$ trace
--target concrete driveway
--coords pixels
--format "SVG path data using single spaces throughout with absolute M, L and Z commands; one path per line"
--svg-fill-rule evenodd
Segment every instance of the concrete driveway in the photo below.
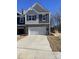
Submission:
M 17 46 L 18 50 L 17 48 L 17 53 L 18 57 L 17 55 L 18 58 L 16 59 L 60 59 L 60 52 L 52 52 L 51 47 L 50 49 L 50 45 L 47 39 L 47 36 L 43 35 L 34 35 L 30 36 L 27 36 L 17 42 Z

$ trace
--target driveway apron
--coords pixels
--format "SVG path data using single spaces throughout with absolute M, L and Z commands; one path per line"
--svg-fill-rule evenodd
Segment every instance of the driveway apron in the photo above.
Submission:
M 33 35 L 25 37 L 17 42 L 17 59 L 60 59 L 60 52 L 52 52 L 50 45 L 47 39 L 47 36 L 45 35 Z

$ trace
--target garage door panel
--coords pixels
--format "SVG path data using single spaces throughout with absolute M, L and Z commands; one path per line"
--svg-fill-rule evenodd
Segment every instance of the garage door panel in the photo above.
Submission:
M 29 32 L 29 35 L 41 35 L 46 34 L 46 27 L 30 27 L 28 28 Z

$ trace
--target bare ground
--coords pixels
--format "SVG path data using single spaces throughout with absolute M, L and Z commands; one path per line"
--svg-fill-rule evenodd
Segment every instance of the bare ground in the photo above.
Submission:
M 61 39 L 58 39 L 60 38 L 52 35 L 48 35 L 48 40 L 50 44 L 50 46 L 52 49 L 52 51 L 57 52 L 61 52 Z
M 24 35 L 17 35 L 17 41 L 20 40 L 26 36 Z

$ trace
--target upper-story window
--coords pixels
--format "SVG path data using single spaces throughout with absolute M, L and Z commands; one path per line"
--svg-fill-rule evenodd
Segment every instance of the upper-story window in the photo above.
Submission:
M 28 20 L 31 20 L 31 16 L 27 16 Z
M 46 21 L 46 15 L 43 15 L 42 19 L 43 17 L 42 21 Z
M 34 20 L 36 20 L 36 15 L 30 15 L 32 16 L 27 15 L 27 21 Z
M 23 18 L 20 18 L 20 23 L 24 23 L 25 17 L 21 17 Z
M 32 15 L 32 20 L 36 20 L 36 15 L 34 15 L 33 17 Z
M 17 17 L 17 23 L 20 24 L 24 24 L 25 22 L 25 17 Z
M 39 15 L 39 20 L 42 21 L 42 14 Z
M 45 15 L 40 14 L 39 17 L 39 18 L 41 21 L 45 21 L 49 19 L 49 14 L 45 14 Z

